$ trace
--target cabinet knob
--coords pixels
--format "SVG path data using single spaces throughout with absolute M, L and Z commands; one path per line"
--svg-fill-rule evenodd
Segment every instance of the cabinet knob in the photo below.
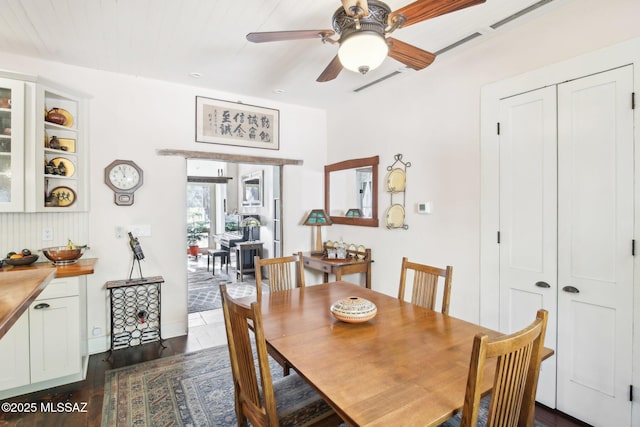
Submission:
M 34 306 L 34 309 L 42 309 L 49 308 L 50 306 L 49 304 L 45 303 L 41 303 Z

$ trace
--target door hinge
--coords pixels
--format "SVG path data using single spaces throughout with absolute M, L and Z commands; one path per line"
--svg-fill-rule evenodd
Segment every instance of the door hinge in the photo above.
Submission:
M 633 402 L 633 385 L 630 385 L 629 388 L 629 401 Z
M 497 231 L 497 243 L 500 244 L 500 231 Z
M 497 135 L 500 135 L 500 124 L 501 123 L 497 122 Z
M 636 243 L 635 239 L 632 239 L 632 256 L 635 256 L 635 253 Z
M 632 92 L 631 97 L 631 107 L 633 111 L 635 108 L 635 92 Z

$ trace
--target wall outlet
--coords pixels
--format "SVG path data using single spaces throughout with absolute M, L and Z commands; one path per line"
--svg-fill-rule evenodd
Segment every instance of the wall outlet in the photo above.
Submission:
M 46 227 L 42 229 L 42 240 L 45 241 L 49 241 L 53 240 L 53 232 L 51 228 L 47 227 Z

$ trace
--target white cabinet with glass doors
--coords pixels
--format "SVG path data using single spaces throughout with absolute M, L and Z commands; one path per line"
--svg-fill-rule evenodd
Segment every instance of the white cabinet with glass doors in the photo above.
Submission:
M 0 78 L 0 212 L 9 212 L 22 211 L 24 207 L 24 153 L 25 127 L 24 102 L 25 86 L 24 82 L 10 79 Z
M 85 134 L 85 124 L 88 116 L 85 97 L 42 79 L 10 73 L 10 78 L 0 78 L 0 122 L 2 126 L 0 140 L 0 212 L 70 212 L 88 211 L 87 179 L 88 150 Z M 4 107 L 3 98 L 10 98 L 9 108 Z

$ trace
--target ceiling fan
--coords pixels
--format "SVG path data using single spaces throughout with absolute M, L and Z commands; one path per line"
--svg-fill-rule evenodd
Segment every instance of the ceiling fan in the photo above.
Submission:
M 388 36 L 395 30 L 432 18 L 485 2 L 487 0 L 418 0 L 393 12 L 387 4 L 378 0 L 342 0 L 343 7 L 335 12 L 332 19 L 333 30 L 305 30 L 262 32 L 254 32 L 247 34 L 247 40 L 257 43 L 303 39 L 320 38 L 323 43 L 339 44 L 338 53 L 317 79 L 318 83 L 334 80 L 344 68 L 364 74 L 377 67 L 389 56 L 415 70 L 424 69 L 436 59 L 434 54 Z M 339 40 L 330 38 L 337 33 Z

